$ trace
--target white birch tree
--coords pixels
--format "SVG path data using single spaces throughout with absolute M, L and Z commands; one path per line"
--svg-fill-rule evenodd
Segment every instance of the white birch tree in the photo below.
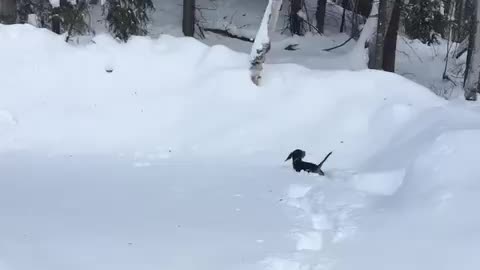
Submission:
M 270 33 L 274 31 L 278 18 L 280 7 L 282 3 L 282 0 L 269 0 L 268 4 L 263 17 L 253 45 L 251 50 L 250 59 L 250 73 L 251 79 L 254 84 L 259 85 L 260 83 L 262 70 L 266 55 L 270 49 Z
M 375 56 L 375 37 L 377 29 L 378 19 L 378 8 L 379 2 L 378 0 L 374 0 L 372 4 L 372 8 L 371 9 L 370 14 L 362 30 L 359 38 L 352 52 L 355 57 L 361 56 L 368 64 L 369 60 L 368 59 Z M 368 54 L 365 56 L 363 55 Z

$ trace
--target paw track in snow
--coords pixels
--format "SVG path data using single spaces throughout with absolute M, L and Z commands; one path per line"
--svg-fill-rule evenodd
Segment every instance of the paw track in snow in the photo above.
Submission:
M 312 265 L 302 265 L 301 269 L 316 267 L 327 267 L 327 263 L 320 266 L 315 258 L 321 256 L 319 252 L 330 246 L 341 242 L 354 235 L 358 228 L 358 213 L 364 209 L 380 196 L 389 196 L 396 192 L 403 181 L 405 174 L 404 170 L 361 172 L 355 172 L 351 170 L 330 170 L 325 178 L 313 184 L 291 184 L 287 192 L 289 205 L 302 213 L 297 216 L 300 223 L 291 235 L 296 241 L 296 255 L 306 257 L 305 261 L 315 261 Z M 284 261 L 280 260 L 272 264 L 280 269 L 288 264 L 289 260 Z M 300 267 L 299 265 L 290 265 L 290 267 Z M 328 258 L 323 257 L 328 263 Z
M 18 123 L 16 119 L 15 118 L 12 113 L 6 110 L 1 110 L 0 108 L 0 125 L 15 125 Z

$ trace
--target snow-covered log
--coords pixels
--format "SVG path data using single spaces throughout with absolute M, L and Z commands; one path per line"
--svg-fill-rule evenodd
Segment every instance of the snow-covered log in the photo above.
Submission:
M 282 0 L 269 0 L 268 4 L 265 11 L 260 27 L 258 31 L 251 51 L 250 58 L 250 65 L 251 79 L 254 84 L 259 85 L 264 64 L 266 55 L 270 49 L 270 37 L 269 32 L 273 32 L 275 28 L 276 23 L 278 19 L 278 15 Z

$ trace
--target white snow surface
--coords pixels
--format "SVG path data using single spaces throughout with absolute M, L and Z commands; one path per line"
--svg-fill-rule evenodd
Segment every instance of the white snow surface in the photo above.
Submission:
M 480 148 L 476 141 L 480 134 L 480 109 L 478 105 L 440 99 L 427 89 L 398 75 L 366 70 L 315 70 L 293 64 L 266 64 L 262 87 L 256 87 L 249 79 L 249 56 L 220 45 L 210 47 L 192 39 L 162 35 L 157 39 L 135 37 L 126 44 L 119 44 L 106 35 L 98 35 L 92 44 L 81 46 L 66 45 L 63 38 L 28 25 L 0 26 L 0 77 L 0 270 L 129 269 L 261 269 L 284 270 L 325 269 L 339 270 L 356 269 L 402 269 L 471 270 L 479 268 L 480 219 L 474 209 L 480 202 L 479 172 L 475 165 Z M 333 154 L 325 165 L 326 177 L 294 172 L 284 158 L 295 148 L 306 149 L 308 161 L 319 161 L 331 150 Z
M 60 5 L 60 0 L 49 0 L 49 1 L 52 6 L 52 7 L 56 8 L 54 7 L 59 7 Z

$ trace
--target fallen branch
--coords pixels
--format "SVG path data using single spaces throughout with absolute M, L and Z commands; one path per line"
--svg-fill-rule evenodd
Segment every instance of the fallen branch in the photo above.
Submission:
M 355 37 L 352 36 L 351 37 L 347 39 L 347 40 L 340 44 L 336 46 L 322 50 L 325 51 L 331 51 L 341 47 L 345 45 L 351 40 Z
M 456 49 L 458 50 L 455 55 L 456 60 L 457 59 L 461 57 L 466 51 L 467 53 L 469 41 L 468 38 L 465 38 L 460 44 L 458 48 Z
M 442 77 L 443 80 L 451 82 L 454 86 L 458 86 L 457 85 L 447 74 L 444 74 Z
M 241 40 L 247 42 L 253 43 L 255 39 L 242 36 L 229 32 L 228 29 L 224 29 L 208 28 L 203 28 L 204 31 L 210 32 L 221 35 L 227 37 Z
M 309 27 L 314 29 L 318 34 L 323 35 L 323 33 L 316 27 L 308 21 L 301 17 L 300 17 L 304 23 L 306 23 Z
M 307 1 L 303 1 L 303 8 L 305 11 L 306 20 L 308 23 L 309 27 L 309 31 L 312 32 L 312 26 L 313 26 L 310 22 L 309 24 L 310 20 L 307 7 L 306 2 Z M 318 32 L 318 29 L 317 30 Z
M 291 44 L 287 46 L 283 49 L 286 50 L 290 51 L 294 51 L 298 50 L 298 44 Z
M 411 50 L 414 54 L 419 60 L 422 64 L 423 62 L 423 61 L 421 57 L 416 53 L 416 51 L 404 37 L 401 37 L 404 42 Z

